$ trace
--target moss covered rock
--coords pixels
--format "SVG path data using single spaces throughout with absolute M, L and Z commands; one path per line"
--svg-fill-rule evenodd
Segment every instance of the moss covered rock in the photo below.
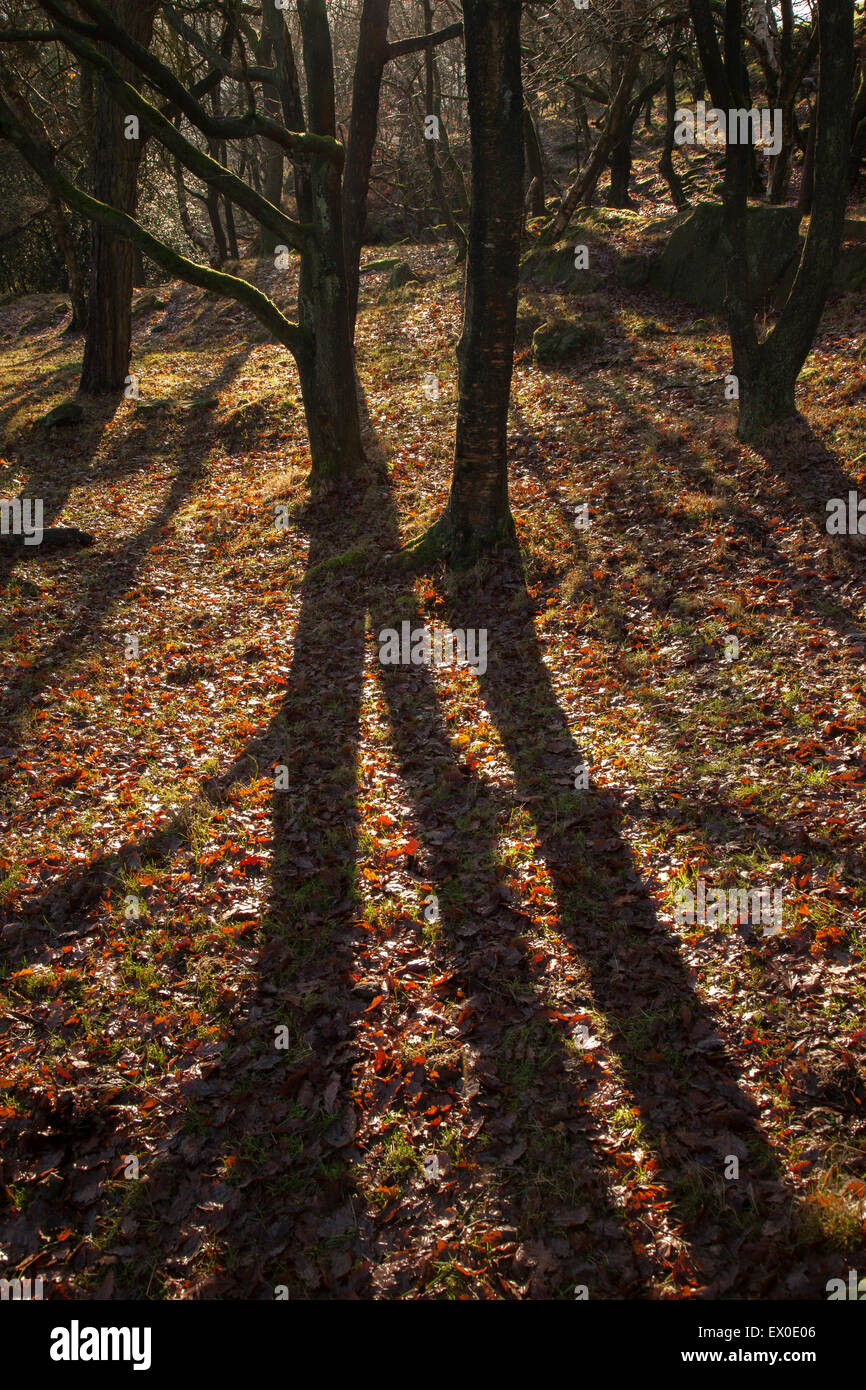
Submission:
M 531 347 L 532 357 L 539 365 L 567 360 L 583 350 L 599 345 L 603 337 L 602 328 L 592 320 L 583 320 L 576 322 L 553 320 L 542 324 L 533 332 Z
M 723 211 L 721 203 L 701 203 L 674 230 L 651 276 L 652 286 L 670 297 L 721 312 L 725 302 L 727 256 L 723 241 Z M 800 253 L 799 212 L 794 207 L 753 204 L 748 207 L 747 222 L 749 269 L 755 297 L 760 299 L 781 282 Z
M 520 282 L 524 284 L 533 283 L 540 287 L 566 292 L 588 292 L 594 289 L 598 281 L 593 269 L 593 247 L 580 228 L 576 232 L 574 240 L 548 248 L 533 248 L 522 260 L 520 270 Z M 580 266 L 581 257 L 576 257 L 575 248 L 585 244 L 588 252 L 588 263 L 585 268 Z

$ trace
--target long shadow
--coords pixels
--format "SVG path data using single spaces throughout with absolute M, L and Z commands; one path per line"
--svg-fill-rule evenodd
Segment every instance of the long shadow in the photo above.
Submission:
M 770 1218 L 788 1241 L 798 1236 L 797 1208 L 758 1120 L 757 1110 L 739 1083 L 742 1063 L 729 1054 L 717 1032 L 717 1020 L 696 994 L 677 940 L 659 924 L 648 888 L 640 882 L 620 828 L 621 806 L 601 792 L 576 795 L 574 812 L 565 815 L 555 786 L 584 760 L 558 705 L 531 621 L 516 614 L 507 594 L 494 582 L 485 592 L 451 605 L 453 627 L 487 627 L 490 637 L 488 673 L 480 677 L 481 692 L 514 770 L 517 796 L 531 805 L 545 863 L 555 885 L 561 932 L 587 970 L 595 1007 L 606 1020 L 622 1077 L 642 1121 L 642 1142 L 654 1150 L 671 1205 L 672 1226 L 678 1229 L 700 1284 L 715 1294 L 743 1292 L 739 1272 L 729 1265 L 721 1271 L 717 1255 L 721 1229 L 733 1238 L 743 1268 L 759 1269 L 770 1249 L 757 1224 Z M 728 1183 L 724 1202 L 713 1212 L 694 1213 L 689 1154 L 696 1151 L 720 1173 L 723 1153 L 741 1156 L 742 1184 Z M 788 1296 L 782 1272 L 770 1269 L 758 1284 L 760 1294 Z M 817 1292 L 819 1269 L 809 1271 Z
M 436 950 L 461 982 L 467 1006 L 457 1032 L 477 1057 L 477 1110 L 467 1095 L 467 1154 L 482 1161 L 468 1122 L 479 1110 L 494 1143 L 486 1151 L 493 1193 L 487 1210 L 545 1249 L 546 1268 L 532 1290 L 566 1293 L 572 1282 L 587 1283 L 591 1296 L 637 1295 L 670 1270 L 677 1289 L 765 1294 L 783 1286 L 784 1271 L 750 1272 L 772 1257 L 773 1244 L 757 1227 L 770 1218 L 786 1240 L 796 1231 L 796 1210 L 710 1013 L 697 996 L 676 944 L 662 927 L 619 828 L 621 808 L 602 792 L 563 793 L 583 759 L 559 707 L 515 578 L 504 577 L 451 604 L 451 626 L 488 630 L 489 667 L 479 684 L 516 779 L 514 799 L 456 765 L 427 669 L 381 668 L 399 769 L 424 841 L 427 872 L 443 908 Z M 353 881 L 358 844 L 356 768 L 366 612 L 375 627 L 421 624 L 410 586 L 366 571 L 349 586 L 326 564 L 358 534 L 380 551 L 393 551 L 398 527 L 382 480 L 367 489 L 309 505 L 310 554 L 285 706 L 210 789 L 222 798 L 250 771 L 249 760 L 289 766 L 289 788 L 274 792 L 274 867 L 257 983 L 231 1018 L 220 1059 L 207 1076 L 180 1083 L 174 1121 L 143 1178 L 156 1283 L 178 1277 L 201 1244 L 216 1240 L 229 1263 L 195 1290 L 201 1296 L 271 1296 L 275 1284 L 327 1296 L 376 1292 L 370 1264 L 410 1249 L 436 1203 L 432 1197 L 394 1238 L 360 1196 L 356 1179 L 356 1029 L 369 1001 L 352 984 L 366 940 Z M 520 905 L 507 897 L 495 869 L 497 832 L 514 807 L 530 808 L 558 903 L 555 935 L 574 983 L 553 1009 L 538 969 L 539 934 Z M 628 1191 L 613 1184 L 614 1165 L 594 1106 L 618 1097 L 651 1165 Z M 601 1065 L 575 1055 L 574 1024 L 593 1015 L 608 1035 Z M 591 1213 L 551 1211 L 542 1166 L 554 1151 L 560 1174 L 555 1201 L 591 1201 Z M 91 864 L 75 911 L 88 912 L 114 860 Z M 744 1175 L 713 1203 L 710 1197 L 728 1153 L 740 1157 Z M 474 1202 L 472 1172 L 460 1164 L 447 1198 Z M 721 1267 L 716 1252 L 723 1237 L 733 1241 L 741 1264 Z M 131 1260 L 120 1275 L 124 1293 L 143 1292 Z M 436 1287 L 433 1259 L 427 1256 L 414 1288 Z M 506 1257 L 512 1297 L 521 1280 L 518 1255 Z M 135 1152 L 135 1136 L 119 1130 L 106 1143 Z M 112 1189 L 102 1206 L 101 1221 L 118 1209 L 122 1196 Z M 658 1248 L 645 1234 L 648 1215 L 663 1227 Z M 286 1027 L 288 1047 L 274 1048 L 274 1028 Z M 204 1135 L 193 1143 L 183 1125 L 192 1119 Z M 139 845 L 169 855 L 171 841 Z M 460 832 L 444 849 L 448 824 Z M 513 1169 L 516 1134 L 522 1172 Z
M 277 716 L 205 790 L 215 802 L 226 800 L 251 771 L 251 763 L 291 763 L 291 789 L 274 793 L 274 871 L 256 987 L 226 1020 L 221 1064 L 202 1075 L 197 1054 L 179 1059 L 174 1110 L 156 1158 L 143 1157 L 141 1184 L 106 1187 L 98 1213 L 82 1214 L 81 1229 L 91 1235 L 125 1211 L 132 1194 L 148 1234 L 144 1259 L 127 1259 L 115 1295 L 163 1296 L 203 1240 L 222 1240 L 229 1251 L 224 1273 L 206 1281 L 198 1296 L 272 1296 L 274 1287 L 262 1287 L 261 1263 L 278 1261 L 274 1282 L 316 1291 L 322 1278 L 345 1280 L 344 1237 L 355 1221 L 346 1215 L 346 1163 L 339 1157 L 351 1139 L 338 1128 L 347 1108 L 344 1085 L 322 1102 L 343 1047 L 352 1000 L 348 971 L 357 928 L 352 883 L 356 854 L 354 765 L 363 659 L 364 611 L 327 572 L 307 578 L 292 656 L 291 693 Z M 82 1134 L 98 1132 L 117 1160 L 101 1164 L 106 1179 L 122 1154 L 146 1149 L 120 1117 L 94 1111 L 85 1097 L 75 1113 L 48 1115 L 39 1135 L 22 1135 L 18 1149 L 32 1158 L 62 1146 L 61 1173 L 73 1166 Z M 73 931 L 86 929 L 126 856 L 103 855 L 46 895 L 40 907 L 54 920 L 70 912 Z M 32 1256 L 33 1220 L 47 1233 L 62 1224 L 58 1211 L 76 1218 L 72 1178 L 0 1227 L 12 1261 Z M 311 504 L 301 522 L 311 530 L 310 567 L 339 553 L 346 543 L 346 525 L 331 498 Z M 169 859 L 176 846 L 181 814 L 166 829 L 127 848 L 130 856 L 150 862 Z M 324 1274 L 308 1253 L 319 1239 L 340 1246 L 336 1254 L 327 1246 Z M 87 1266 L 81 1255 L 56 1274 L 74 1282 Z M 216 1174 L 226 1154 L 240 1156 L 228 1183 Z M 274 1028 L 289 1028 L 288 1046 L 276 1050 Z M 251 1143 L 259 1160 L 247 1174 Z M 349 513 L 358 499 L 354 494 L 342 501 Z M 39 947 L 26 953 L 27 962 L 39 961 Z M 270 1064 L 281 1064 L 278 1083 Z M 276 1168 L 278 1201 L 271 1185 Z M 108 1241 L 109 1253 L 123 1239 Z M 322 891 L 308 892 L 315 879 Z

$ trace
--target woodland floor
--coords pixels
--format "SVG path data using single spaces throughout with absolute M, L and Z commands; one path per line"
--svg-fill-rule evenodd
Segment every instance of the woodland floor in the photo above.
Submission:
M 571 1297 L 584 1284 L 590 1297 L 823 1297 L 827 1278 L 866 1266 L 864 778 L 866 774 L 866 549 L 824 532 L 825 500 L 866 485 L 866 373 L 861 292 L 833 299 L 800 387 L 803 417 L 759 449 L 738 445 L 722 385 L 730 354 L 723 320 L 621 286 L 602 268 L 608 327 L 602 347 L 557 370 L 540 369 L 520 342 L 513 389 L 511 493 L 526 575 L 489 562 L 465 578 L 388 579 L 376 559 L 433 520 L 447 497 L 454 420 L 459 291 L 446 248 L 403 248 L 423 282 L 391 293 L 385 275 L 365 277 L 358 352 L 371 474 L 346 492 L 310 503 L 298 381 L 288 354 L 261 339 L 243 312 L 180 286 L 157 290 L 170 302 L 135 318 L 140 401 L 90 402 L 82 425 L 49 431 L 36 421 L 75 389 L 82 339 L 63 336 L 59 295 L 17 300 L 0 309 L 0 493 L 44 497 L 48 519 L 92 530 L 94 549 L 2 562 L 0 1102 L 0 1272 L 43 1276 L 51 1297 L 329 1297 Z M 672 894 L 698 877 L 713 885 L 783 888 L 784 932 L 768 939 L 748 926 L 676 926 Z M 488 630 L 488 670 L 380 666 L 375 635 L 403 622 Z M 608 220 L 609 237 L 640 236 L 641 212 Z M 272 270 L 263 282 L 290 302 L 291 278 Z M 592 525 L 575 530 L 574 507 L 587 502 Z M 575 769 L 590 764 L 590 790 L 575 791 Z M 278 763 L 289 766 L 289 790 L 273 789 Z M 739 638 L 739 661 L 723 660 L 729 635 Z M 353 566 L 327 565 L 354 548 Z

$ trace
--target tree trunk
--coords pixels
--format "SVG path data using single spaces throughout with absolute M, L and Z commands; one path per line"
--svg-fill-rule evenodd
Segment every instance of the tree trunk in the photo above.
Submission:
M 544 167 L 541 145 L 536 126 L 529 107 L 525 104 L 523 121 L 525 152 L 529 176 L 531 180 L 527 196 L 528 210 L 531 217 L 544 217 L 545 211 Z
M 387 58 L 387 33 L 391 0 L 364 0 L 354 78 L 350 126 L 343 179 L 342 200 L 346 270 L 351 322 L 354 335 L 359 287 L 359 270 L 373 152 L 377 135 L 379 106 L 382 77 Z
M 848 181 L 850 121 L 854 58 L 853 9 L 848 0 L 822 0 L 819 15 L 820 37 L 820 68 L 814 163 L 814 192 L 810 225 L 794 284 L 775 327 L 757 352 L 754 371 L 741 387 L 738 435 L 749 440 L 771 424 L 796 413 L 795 384 L 812 346 L 829 292 L 842 237 Z
M 225 216 L 229 258 L 236 262 L 240 257 L 237 238 L 233 206 L 230 199 L 226 195 L 223 200 Z M 223 144 L 221 163 L 226 163 L 226 156 L 225 147 Z
M 773 160 L 768 193 L 768 202 L 775 204 L 784 203 L 787 196 L 792 164 L 794 144 L 793 107 L 790 103 L 783 107 L 782 147 Z
M 579 172 L 582 162 L 582 150 L 589 150 L 591 143 L 591 137 L 588 118 L 585 103 L 579 92 L 575 89 L 575 118 L 574 133 L 575 167 Z
M 282 207 L 284 168 L 283 153 L 279 146 L 271 142 L 264 142 L 264 165 L 263 196 L 275 206 Z M 257 256 L 272 258 L 279 239 L 270 228 L 260 225 L 257 247 Z M 275 121 L 279 120 L 281 111 L 279 93 L 275 86 L 265 85 L 263 93 L 263 104 L 264 114 Z M 269 31 L 264 27 L 259 54 L 259 62 L 265 68 L 273 62 L 273 46 Z
M 91 235 L 91 276 L 87 315 L 87 332 L 79 390 L 93 394 L 109 394 L 123 389 L 129 372 L 131 336 L 131 304 L 134 276 L 133 244 L 95 223 Z M 102 79 L 96 77 L 94 106 L 93 195 L 99 200 L 134 216 L 137 198 L 137 178 L 143 140 L 125 138 L 125 115 L 113 100 Z M 158 0 L 110 0 L 108 7 L 113 17 L 142 45 L 149 45 Z M 128 82 L 136 84 L 136 74 L 130 62 L 114 54 L 116 65 Z
M 557 241 L 566 230 L 573 214 L 578 205 L 590 200 L 607 161 L 613 143 L 617 136 L 630 99 L 633 86 L 638 73 L 641 50 L 635 45 L 630 50 L 619 85 L 609 106 L 602 128 L 595 146 L 577 177 L 568 190 L 555 217 L 543 239 L 549 243 Z
M 216 264 L 216 253 L 215 248 L 211 242 L 197 230 L 190 215 L 186 188 L 184 180 L 183 167 L 176 157 L 173 162 L 174 174 L 180 220 L 182 228 L 191 243 L 206 253 L 210 264 Z
M 220 211 L 220 195 L 214 187 L 208 185 L 206 200 L 206 205 L 213 235 L 216 255 L 215 262 L 218 267 L 223 265 L 228 256 L 228 250 L 226 238 L 222 223 Z M 209 142 L 209 153 L 212 158 L 216 159 L 214 143 Z
M 298 364 L 311 448 L 311 483 L 352 473 L 363 460 L 355 377 L 342 221 L 341 173 L 326 157 L 314 153 L 310 159 L 310 180 L 313 232 L 302 253 L 299 287 L 300 322 L 313 336 L 312 354 L 300 356 Z M 307 83 L 309 132 L 336 138 L 333 63 L 326 0 L 298 0 Z
M 449 200 L 442 169 L 437 156 L 437 140 L 425 139 L 424 145 L 435 201 L 451 238 L 455 243 L 458 261 L 464 261 L 467 247 L 465 233 L 457 221 Z M 425 116 L 435 115 L 441 132 L 443 128 L 439 85 L 436 79 L 436 64 L 433 45 L 428 45 L 425 51 L 425 68 L 426 90 Z M 423 0 L 424 16 L 424 34 L 433 33 L 431 0 Z
M 455 567 L 469 564 L 484 550 L 514 543 L 514 528 L 508 501 L 507 424 L 516 318 L 523 196 L 523 110 L 520 53 L 520 4 L 510 0 L 463 0 L 472 174 L 472 197 L 463 328 L 458 346 L 459 396 L 452 483 L 447 509 L 418 548 L 429 545 Z
M 610 172 L 610 184 L 608 196 L 608 206 L 615 208 L 628 208 L 633 206 L 629 191 L 632 163 L 631 147 L 632 143 L 634 121 L 626 116 L 623 120 L 617 137 L 612 146 L 609 158 Z
M 306 122 L 291 38 L 283 12 L 266 5 L 264 9 L 264 23 L 268 27 L 274 54 L 274 63 L 283 121 L 288 130 L 304 131 Z M 312 209 L 309 172 L 304 161 L 300 160 L 294 163 L 294 184 L 298 220 L 307 223 L 312 223 Z
M 852 113 L 852 143 L 849 181 L 852 188 L 859 177 L 860 165 L 866 151 L 866 34 L 864 34 L 859 47 L 859 78 Z
M 57 238 L 65 263 L 72 310 L 72 316 L 66 332 L 72 334 L 80 333 L 85 330 L 87 318 L 87 306 L 82 269 L 74 234 L 61 199 L 56 194 L 50 193 L 50 210 Z
M 690 205 L 681 180 L 673 164 L 676 102 L 675 73 L 677 62 L 677 54 L 672 42 L 672 46 L 666 60 L 664 81 L 665 99 L 665 128 L 662 153 L 659 162 L 659 171 L 665 179 L 669 187 L 674 205 L 679 210 Z
M 798 209 L 804 216 L 811 212 L 813 194 L 817 124 L 817 109 L 813 108 L 812 114 L 808 130 L 806 148 L 801 173 L 801 183 L 798 201 Z

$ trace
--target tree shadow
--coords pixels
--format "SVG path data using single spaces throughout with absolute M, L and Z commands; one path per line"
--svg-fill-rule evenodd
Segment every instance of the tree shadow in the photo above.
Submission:
M 334 560 L 359 538 L 374 557 L 396 549 L 398 522 L 381 473 L 338 495 L 313 500 L 298 517 L 311 539 L 285 705 L 205 792 L 226 799 L 253 770 L 286 765 L 290 784 L 273 792 L 272 881 L 253 986 L 224 1017 L 218 1060 L 196 1051 L 177 1067 L 176 1105 L 157 1143 L 139 1136 L 129 1112 L 44 1117 L 26 1152 L 62 1143 L 69 1163 L 82 1128 L 97 1127 L 109 1175 L 124 1154 L 147 1150 L 135 1201 L 147 1207 L 145 1246 L 112 1229 L 130 1201 L 128 1182 L 104 1190 L 98 1217 L 102 1254 L 116 1255 L 116 1296 L 161 1292 L 204 1250 L 219 1272 L 199 1274 L 189 1293 L 201 1297 L 271 1297 L 275 1286 L 318 1297 L 441 1292 L 440 1252 L 430 1227 L 446 1221 L 474 1296 L 567 1295 L 579 1283 L 594 1297 L 642 1296 L 667 1276 L 672 1294 L 786 1296 L 817 1291 L 821 1257 L 793 1272 L 773 1257 L 800 1238 L 797 1208 L 740 1077 L 747 1057 L 730 1055 L 717 1031 L 717 1018 L 697 994 L 683 946 L 663 920 L 622 833 L 620 804 L 598 788 L 574 791 L 574 771 L 585 761 L 555 697 L 520 577 L 504 569 L 447 600 L 450 626 L 488 632 L 488 669 L 479 673 L 480 694 L 510 767 L 495 784 L 455 757 L 430 668 L 377 665 L 399 772 L 423 846 L 419 883 L 430 884 L 441 912 L 430 944 L 449 986 L 443 1028 L 465 1069 L 391 1064 L 378 1093 L 370 1078 L 370 991 L 363 989 L 370 925 L 361 919 L 355 875 L 359 850 L 358 763 L 366 614 L 374 628 L 424 625 L 411 585 L 371 563 L 349 581 Z M 418 1113 L 426 1101 L 459 1114 L 461 1153 L 439 1187 L 415 1179 L 400 1221 L 368 1201 L 358 1182 L 357 1124 L 399 1104 Z M 515 814 L 534 823 L 543 914 L 533 916 L 502 875 L 498 844 Z M 8 1222 L 1 1236 L 20 1261 L 28 1254 L 26 1233 L 67 1224 L 75 1198 L 61 1188 L 50 1204 L 37 1197 L 19 1236 Z M 73 917 L 88 917 L 124 855 L 105 856 L 65 880 Z M 468 1263 L 479 1255 L 474 1214 L 514 1235 L 487 1275 Z M 180 819 L 133 848 L 137 860 L 171 856 Z M 426 1034 L 430 999 L 409 994 L 406 1008 Z M 418 1148 L 436 1148 L 440 1126 L 417 1120 Z M 406 942 L 422 938 L 423 922 L 409 918 L 402 924 Z M 728 1155 L 740 1161 L 739 1179 L 723 1178 Z

